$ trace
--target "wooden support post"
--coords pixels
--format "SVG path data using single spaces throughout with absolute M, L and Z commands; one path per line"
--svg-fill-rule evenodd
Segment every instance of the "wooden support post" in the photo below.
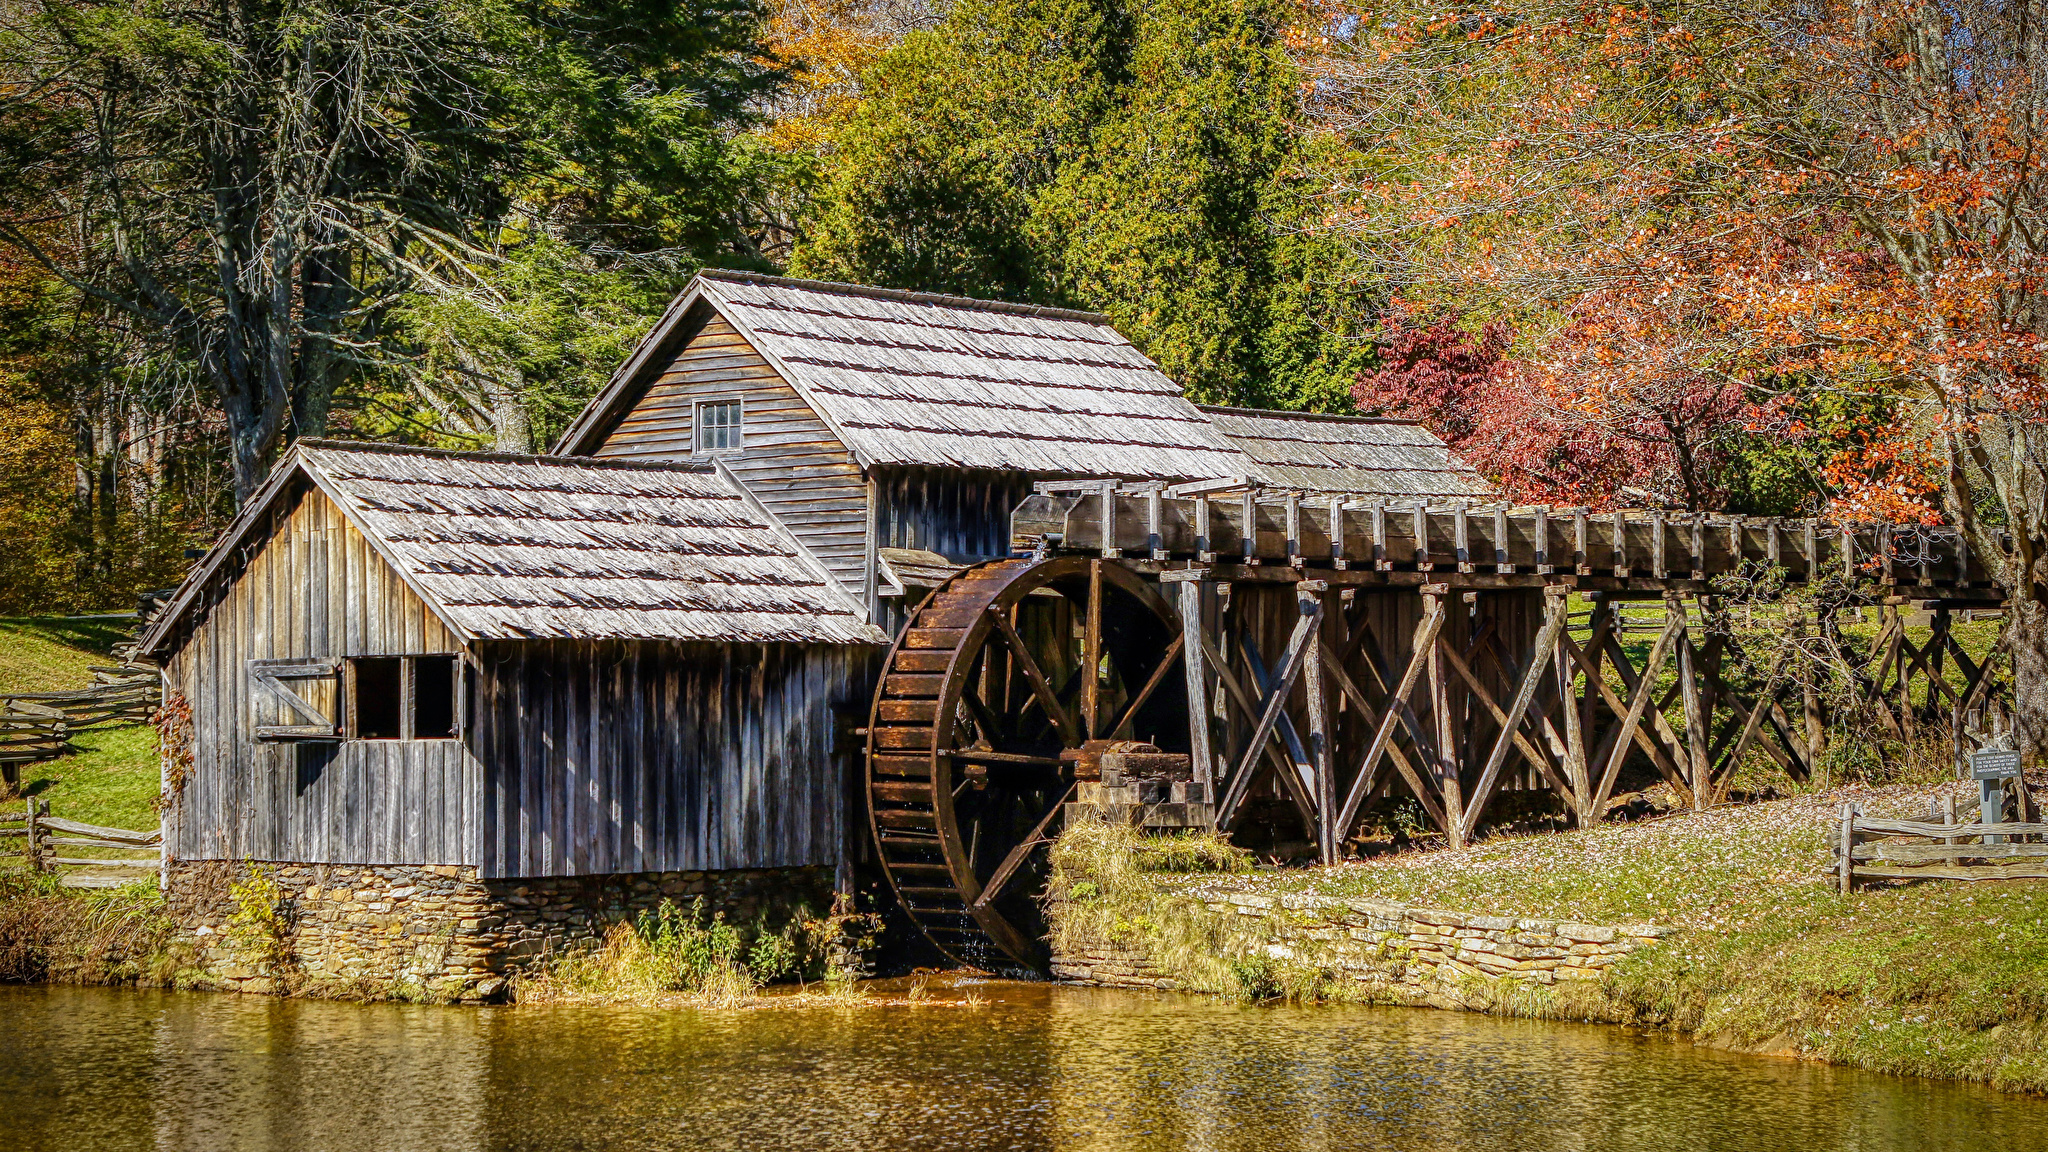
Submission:
M 1553 644 L 1549 657 L 1555 665 L 1565 728 L 1565 754 L 1563 758 L 1563 769 L 1567 784 L 1565 799 L 1575 817 L 1580 817 L 1590 800 L 1590 788 L 1584 729 L 1582 725 L 1582 702 L 1576 684 L 1578 670 L 1567 649 L 1568 635 L 1561 631 Z
M 1469 512 L 1467 504 L 1461 502 L 1455 507 L 1453 515 L 1453 546 L 1457 572 L 1468 573 L 1475 570 L 1470 547 L 1469 528 Z
M 25 849 L 27 869 L 33 874 L 53 870 L 46 866 L 42 842 L 44 836 L 38 818 L 49 814 L 49 803 L 29 796 L 26 800 L 25 830 L 26 834 Z
M 1814 681 L 1817 663 L 1806 658 L 1805 643 L 1808 638 L 1808 621 L 1803 609 L 1794 619 L 1794 634 L 1801 649 L 1800 656 L 1801 665 L 1797 671 L 1801 686 L 1802 717 L 1805 759 L 1810 771 L 1818 766 L 1825 751 L 1825 726 L 1822 719 L 1818 687 Z
M 1445 585 L 1425 585 L 1424 590 L 1427 607 L 1415 630 L 1411 659 L 1398 683 L 1390 687 L 1373 739 L 1362 761 L 1338 816 L 1336 833 L 1340 840 L 1349 834 L 1359 807 L 1375 782 L 1379 762 L 1405 709 L 1405 705 L 1432 653 L 1445 618 L 1443 602 L 1447 589 Z M 1403 774 L 1424 808 L 1441 827 L 1445 822 L 1441 807 L 1419 775 Z
M 1434 565 L 1430 549 L 1429 530 L 1429 520 L 1426 506 L 1418 501 L 1411 509 L 1412 529 L 1415 542 L 1415 561 L 1418 571 L 1433 571 Z
M 1686 724 L 1685 743 L 1689 762 L 1687 776 L 1691 787 L 1694 810 L 1703 810 L 1709 802 L 1708 713 L 1705 706 L 1699 655 L 1689 631 L 1684 600 L 1669 595 L 1666 609 L 1674 615 L 1680 629 L 1677 641 L 1678 678 Z
M 1589 512 L 1583 508 L 1573 509 L 1574 529 L 1574 552 L 1573 565 L 1578 575 L 1592 575 L 1593 570 L 1591 562 Z
M 1467 844 L 1461 822 L 1463 803 L 1456 744 L 1458 733 L 1451 711 L 1449 685 L 1440 644 L 1431 645 L 1428 654 L 1428 678 L 1437 754 L 1435 768 L 1436 781 L 1445 815 L 1442 826 L 1452 849 L 1461 849 Z
M 1211 525 L 1212 502 L 1206 494 L 1194 496 L 1195 531 L 1196 535 L 1196 562 L 1202 564 L 1210 564 L 1216 560 Z
M 1853 851 L 1855 843 L 1855 818 L 1857 811 L 1855 804 L 1845 802 L 1840 809 L 1838 837 L 1838 873 L 1839 893 L 1845 897 L 1849 895 L 1853 881 Z
M 1373 570 L 1388 571 L 1392 566 L 1387 550 L 1387 530 L 1386 519 L 1387 509 L 1384 501 L 1375 501 L 1371 508 L 1372 546 Z
M 1345 570 L 1350 566 L 1346 552 L 1346 540 L 1343 521 L 1345 499 L 1342 495 L 1329 497 L 1328 506 L 1328 537 L 1330 545 L 1330 561 L 1334 569 Z
M 1082 729 L 1086 739 L 1092 740 L 1100 737 L 1099 723 L 1102 646 L 1102 613 L 1104 602 L 1102 559 L 1090 560 L 1087 596 L 1087 617 L 1083 634 L 1081 695 Z
M 1122 551 L 1118 548 L 1116 511 L 1117 505 L 1117 482 L 1105 480 L 1100 489 L 1101 509 L 1099 551 L 1101 557 L 1108 558 L 1119 557 Z
M 1551 546 L 1549 512 L 1546 507 L 1540 507 L 1535 511 L 1534 528 L 1534 541 L 1535 547 L 1533 560 L 1536 573 L 1547 575 L 1555 572 L 1554 551 Z
M 1289 491 L 1285 497 L 1285 522 L 1286 540 L 1285 549 L 1289 565 L 1295 568 L 1305 567 L 1305 558 L 1302 554 L 1301 539 L 1301 498 L 1299 492 Z
M 1476 830 L 1478 819 L 1491 798 L 1508 751 L 1514 743 L 1523 718 L 1547 670 L 1545 654 L 1552 651 L 1568 617 L 1566 589 L 1561 587 L 1546 588 L 1546 619 L 1535 643 L 1534 652 L 1513 699 L 1501 720 L 1501 730 L 1474 787 L 1471 798 L 1461 817 L 1461 839 L 1469 839 Z
M 1182 630 L 1182 658 L 1185 675 L 1193 780 L 1204 788 L 1205 800 L 1214 801 L 1215 766 L 1211 744 L 1210 719 L 1210 695 L 1206 670 L 1206 648 L 1202 641 L 1204 622 L 1203 603 L 1208 583 L 1199 579 L 1179 581 L 1179 612 Z
M 1298 586 L 1302 612 L 1316 621 L 1316 636 L 1310 640 L 1301 675 L 1308 714 L 1308 752 L 1311 764 L 1313 807 L 1317 818 L 1315 830 L 1321 862 L 1326 866 L 1337 862 L 1338 845 L 1335 827 L 1336 812 L 1330 699 L 1325 684 L 1321 649 L 1328 645 L 1324 634 L 1335 616 L 1327 602 L 1327 585 L 1320 581 L 1304 581 Z
M 1163 486 L 1154 482 L 1149 488 L 1147 495 L 1148 544 L 1152 560 L 1163 561 L 1168 559 L 1169 553 L 1164 547 L 1163 526 Z
M 1242 496 L 1241 505 L 1242 527 L 1242 547 L 1243 563 L 1248 566 L 1253 566 L 1259 563 L 1257 552 L 1257 488 L 1247 487 Z

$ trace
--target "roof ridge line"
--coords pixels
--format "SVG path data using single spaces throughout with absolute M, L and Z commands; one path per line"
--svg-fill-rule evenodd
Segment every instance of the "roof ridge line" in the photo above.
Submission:
M 707 268 L 699 271 L 696 276 L 728 283 L 755 282 L 780 287 L 973 311 L 988 311 L 1052 319 L 1064 319 L 1114 326 L 1105 314 L 1086 311 L 981 299 L 957 295 L 885 288 L 830 281 L 811 280 L 736 270 Z
M 709 474 L 715 471 L 713 465 L 706 463 L 663 461 L 639 461 L 589 456 L 571 456 L 444 449 L 369 441 L 346 441 L 321 438 L 300 438 L 292 446 L 313 449 L 490 462 L 520 463 L 653 471 L 664 471 L 694 474 Z
M 1288 410 L 1249 408 L 1219 405 L 1196 404 L 1198 410 L 1211 414 L 1364 424 L 1421 426 L 1421 421 L 1417 419 L 1377 416 L 1357 416 Z

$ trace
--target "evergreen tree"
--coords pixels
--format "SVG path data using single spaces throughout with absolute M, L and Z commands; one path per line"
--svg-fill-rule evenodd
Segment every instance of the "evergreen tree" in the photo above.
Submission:
M 1347 276 L 1338 247 L 1299 236 L 1296 222 L 1311 210 L 1297 176 L 1306 142 L 1291 125 L 1298 76 L 1281 50 L 1287 7 L 1264 0 L 963 0 L 935 29 L 910 35 L 863 78 L 863 102 L 827 143 L 816 201 L 792 266 L 803 275 L 1101 310 L 1195 396 L 1207 400 L 1349 410 L 1348 382 L 1368 353 L 1346 337 L 1344 295 L 1330 286 Z

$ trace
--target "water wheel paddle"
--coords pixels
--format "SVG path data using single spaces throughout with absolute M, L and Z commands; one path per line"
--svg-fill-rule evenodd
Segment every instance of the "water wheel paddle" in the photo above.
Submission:
M 1179 650 L 1179 620 L 1152 586 L 1116 562 L 1068 555 L 1045 561 L 1003 560 L 968 569 L 937 589 L 918 607 L 891 649 L 871 712 L 867 749 L 867 790 L 873 835 L 892 888 L 908 915 L 937 947 L 958 962 L 985 967 L 1003 957 L 1037 972 L 1046 970 L 1045 924 L 1038 899 L 1046 874 L 1046 848 L 1085 759 L 1113 739 L 1154 739 L 1185 748 L 1185 683 L 1175 672 Z

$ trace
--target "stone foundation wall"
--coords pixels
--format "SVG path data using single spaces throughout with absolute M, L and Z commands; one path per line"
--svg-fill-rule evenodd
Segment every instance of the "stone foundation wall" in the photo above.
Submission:
M 482 1001 L 500 994 L 506 973 L 541 956 L 592 946 L 613 925 L 672 900 L 686 909 L 701 896 L 709 913 L 723 912 L 729 922 L 748 924 L 764 913 L 776 920 L 801 905 L 818 915 L 831 905 L 830 868 L 708 872 L 676 872 L 500 880 L 479 878 L 475 867 L 322 865 L 263 863 L 252 865 L 282 888 L 283 948 L 290 974 L 254 965 L 225 944 L 235 884 L 249 879 L 251 864 L 227 861 L 185 861 L 169 865 L 166 892 L 170 912 L 210 975 L 228 986 L 255 992 L 283 991 L 293 982 L 412 984 L 439 998 Z
M 1608 969 L 1632 952 L 1654 944 L 1673 930 L 1653 925 L 1601 926 L 1549 920 L 1463 914 L 1365 899 L 1194 890 L 1190 893 L 1216 918 L 1235 955 L 1295 963 L 1356 984 L 1374 998 L 1458 1008 L 1477 1006 L 1509 982 L 1543 985 L 1601 979 Z M 1061 981 L 1122 988 L 1175 989 L 1181 984 L 1137 942 L 1086 938 L 1052 959 L 1052 972 Z

